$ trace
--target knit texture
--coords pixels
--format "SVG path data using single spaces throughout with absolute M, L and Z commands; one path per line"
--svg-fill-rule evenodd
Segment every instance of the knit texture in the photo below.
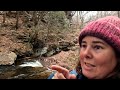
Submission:
M 103 40 L 113 47 L 116 51 L 120 52 L 120 18 L 119 18 L 115 16 L 106 16 L 106 17 L 98 19 L 99 20 L 93 21 L 89 23 L 81 30 L 79 38 L 79 44 L 81 44 L 82 39 L 86 36 L 94 36 L 99 38 Z

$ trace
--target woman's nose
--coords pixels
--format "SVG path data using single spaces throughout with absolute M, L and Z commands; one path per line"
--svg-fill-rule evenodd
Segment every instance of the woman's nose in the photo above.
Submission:
M 85 58 L 91 58 L 92 56 L 91 48 L 89 47 L 87 47 L 83 52 Z

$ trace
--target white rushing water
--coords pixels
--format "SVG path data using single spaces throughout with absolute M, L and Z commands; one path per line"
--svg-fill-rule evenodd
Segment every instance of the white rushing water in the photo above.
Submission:
M 43 67 L 43 66 L 39 61 L 35 61 L 33 62 L 26 62 L 23 64 L 22 64 L 18 66 L 24 67 L 28 66 L 35 67 Z

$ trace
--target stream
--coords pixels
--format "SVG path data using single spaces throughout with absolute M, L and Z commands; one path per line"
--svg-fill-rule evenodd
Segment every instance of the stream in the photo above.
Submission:
M 52 71 L 42 65 L 39 61 L 35 60 L 34 61 L 30 61 L 26 62 L 26 61 L 19 65 L 0 65 L 0 79 L 47 79 L 47 78 L 52 72 Z

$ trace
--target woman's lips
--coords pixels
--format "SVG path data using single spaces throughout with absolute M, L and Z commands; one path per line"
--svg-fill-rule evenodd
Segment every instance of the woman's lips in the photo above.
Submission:
M 90 70 L 94 68 L 95 66 L 95 65 L 85 62 L 84 63 L 84 67 L 86 70 Z
M 85 62 L 85 65 L 89 67 L 92 67 L 90 66 L 95 67 L 95 65 L 88 63 Z

